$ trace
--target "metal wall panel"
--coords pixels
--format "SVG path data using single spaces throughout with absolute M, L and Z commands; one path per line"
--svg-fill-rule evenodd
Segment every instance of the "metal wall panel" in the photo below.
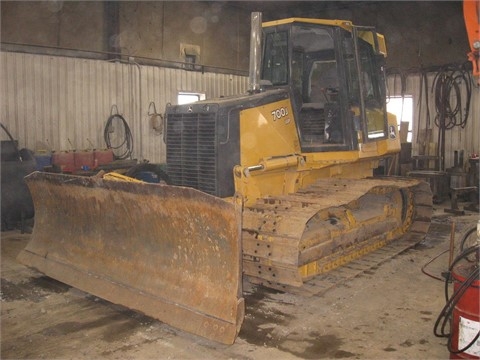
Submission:
M 176 103 L 178 91 L 200 92 L 206 94 L 207 99 L 244 93 L 247 91 L 248 77 L 213 73 L 205 73 L 150 66 L 141 66 L 135 63 L 124 63 L 8 52 L 1 52 L 0 56 L 1 108 L 1 121 L 19 142 L 20 147 L 26 147 L 33 150 L 49 149 L 58 151 L 63 150 L 105 148 L 104 133 L 105 126 L 110 115 L 117 112 L 125 118 L 133 135 L 134 157 L 140 160 L 144 159 L 157 163 L 165 161 L 165 147 L 162 134 L 152 129 L 149 115 L 155 112 L 163 114 L 167 103 Z M 2 132 L 1 139 L 7 139 Z
M 165 147 L 162 134 L 155 131 L 151 126 L 149 113 L 163 113 L 167 103 L 176 103 L 178 91 L 202 92 L 206 94 L 207 99 L 245 93 L 248 85 L 248 77 L 213 73 L 205 73 L 124 63 L 8 52 L 1 52 L 0 57 L 0 74 L 1 90 L 0 107 L 1 121 L 19 142 L 20 146 L 34 150 L 48 148 L 58 150 L 105 148 L 105 143 L 103 134 L 108 117 L 117 111 L 125 118 L 133 134 L 134 157 L 155 162 L 165 162 Z M 466 158 L 470 153 L 480 153 L 480 91 L 478 87 L 473 87 L 470 115 L 465 128 L 457 127 L 446 132 L 446 169 L 454 165 L 454 150 L 464 150 Z M 405 94 L 412 95 L 414 100 L 413 154 L 420 154 L 423 146 L 418 135 L 418 129 L 424 129 L 427 125 L 426 104 L 419 105 L 421 76 L 417 74 L 410 74 L 405 81 Z M 430 120 L 428 127 L 432 129 L 432 140 L 437 143 L 438 129 L 434 124 L 435 110 L 432 86 L 435 74 L 429 74 L 428 81 Z M 389 76 L 388 85 L 390 95 L 401 95 L 400 78 Z M 7 139 L 2 131 L 1 139 Z
M 414 107 L 413 122 L 413 135 L 412 146 L 414 155 L 427 154 L 428 144 L 422 143 L 422 139 L 419 135 L 419 130 L 427 128 L 432 130 L 432 134 L 431 141 L 438 144 L 439 127 L 435 125 L 435 117 L 437 114 L 435 107 L 435 95 L 432 90 L 436 73 L 429 73 L 427 77 L 428 88 L 426 94 L 424 84 L 421 74 L 409 74 L 404 81 L 404 94 L 413 96 Z M 470 111 L 465 128 L 458 126 L 450 130 L 446 130 L 445 137 L 445 169 L 451 168 L 454 164 L 454 152 L 464 150 L 465 161 L 467 161 L 469 155 L 473 153 L 480 154 L 480 88 L 474 86 L 472 89 Z M 401 96 L 402 92 L 401 80 L 400 76 L 389 76 L 388 81 L 388 92 L 390 96 Z M 467 96 L 465 87 L 461 87 L 461 95 L 464 100 Z M 427 116 L 427 108 L 425 102 L 426 95 L 428 98 L 430 117 Z M 452 97 L 452 104 L 455 103 Z M 464 106 L 462 111 L 465 111 Z

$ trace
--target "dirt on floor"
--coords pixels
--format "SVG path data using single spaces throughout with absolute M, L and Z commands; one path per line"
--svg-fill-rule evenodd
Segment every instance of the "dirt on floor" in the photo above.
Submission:
M 435 322 L 445 304 L 443 273 L 448 268 L 451 224 L 455 222 L 457 240 L 467 228 L 476 224 L 479 218 L 478 214 L 456 216 L 439 213 L 434 217 L 428 236 L 421 243 L 361 272 L 351 279 L 337 284 L 324 293 L 308 296 L 285 293 L 245 283 L 246 316 L 238 338 L 232 346 L 219 344 L 175 329 L 159 321 L 85 293 L 31 270 L 16 262 L 16 255 L 28 242 L 30 235 L 14 231 L 1 233 L 1 359 L 10 359 L 268 359 L 448 359 L 447 338 L 436 337 L 433 331 Z

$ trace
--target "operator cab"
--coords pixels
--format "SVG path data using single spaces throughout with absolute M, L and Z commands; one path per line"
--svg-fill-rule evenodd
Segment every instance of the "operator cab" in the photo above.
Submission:
M 262 70 L 262 78 L 275 87 L 288 87 L 297 121 L 297 128 L 303 152 L 311 152 L 353 150 L 358 148 L 358 143 L 387 138 L 387 121 L 385 105 L 385 83 L 383 71 L 383 57 L 380 51 L 378 35 L 373 28 L 355 27 L 348 22 L 328 21 L 319 21 L 308 19 L 291 19 L 291 21 L 277 22 L 271 26 L 267 23 L 264 27 L 264 46 Z

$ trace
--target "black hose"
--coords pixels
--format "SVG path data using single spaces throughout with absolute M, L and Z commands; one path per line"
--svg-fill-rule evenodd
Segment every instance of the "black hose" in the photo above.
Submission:
M 443 251 L 442 252 L 427 262 L 421 269 L 422 273 L 436 280 L 443 281 L 444 281 L 444 278 L 437 276 L 431 274 L 426 271 L 427 266 L 437 259 L 442 255 L 449 252 L 449 249 Z
M 124 117 L 118 114 L 114 114 L 109 117 L 106 124 L 104 131 L 104 139 L 108 149 L 114 150 L 114 156 L 116 160 L 123 160 L 129 158 L 131 159 L 133 151 L 133 137 L 127 122 Z M 114 132 L 110 130 L 113 128 L 113 123 L 115 119 L 119 119 L 124 129 L 124 138 L 122 143 L 117 146 L 113 146 L 111 142 L 110 134 Z M 117 155 L 115 152 L 115 150 L 123 149 L 121 148 L 126 148 L 121 154 Z
M 436 280 L 443 281 L 441 282 L 445 281 L 445 277 L 436 276 L 429 273 L 426 270 L 427 267 L 441 256 L 450 251 L 449 249 L 446 249 L 431 259 L 424 265 L 422 266 L 421 271 L 426 275 Z M 461 236 L 460 243 L 461 244 L 459 249 L 461 254 L 462 253 L 469 247 L 467 246 L 466 246 L 469 236 L 477 230 L 477 225 L 474 225 L 473 227 L 469 229 Z M 466 257 L 464 258 L 468 261 L 470 260 Z M 448 296 L 446 296 L 447 300 L 448 302 Z
M 460 241 L 460 251 L 462 252 L 468 248 L 468 246 L 466 246 L 466 243 L 470 235 L 474 233 L 477 229 L 477 225 L 474 226 L 466 231 L 462 237 Z
M 440 169 L 443 170 L 445 163 L 445 134 L 446 130 L 450 130 L 457 127 L 465 128 L 469 114 L 472 90 L 472 79 L 468 72 L 462 67 L 446 66 L 437 73 L 433 81 L 432 90 L 435 94 L 435 107 L 437 113 L 434 120 L 435 125 L 439 128 L 438 137 L 438 155 L 441 160 L 441 165 Z M 466 95 L 465 100 L 462 96 L 461 91 L 461 85 L 465 85 Z
M 394 90 L 396 89 L 397 77 L 401 79 L 401 94 L 403 98 L 406 91 L 406 86 L 409 74 L 421 73 L 418 107 L 418 116 L 417 133 L 420 134 L 421 126 L 422 105 L 425 104 L 426 108 L 426 120 L 425 129 L 429 129 L 431 120 L 430 118 L 429 99 L 428 91 L 429 87 L 427 73 L 436 73 L 433 81 L 431 90 L 434 95 L 434 102 L 437 113 L 433 121 L 439 129 L 438 149 L 438 155 L 444 158 L 444 136 L 445 130 L 452 129 L 457 126 L 465 128 L 469 116 L 472 93 L 474 82 L 471 73 L 471 69 L 468 68 L 469 62 L 461 64 L 450 64 L 440 67 L 416 68 L 405 71 L 395 68 L 388 69 L 387 74 L 393 77 L 393 82 Z M 462 96 L 463 87 L 465 90 L 465 96 Z M 417 143 L 421 137 L 417 135 Z

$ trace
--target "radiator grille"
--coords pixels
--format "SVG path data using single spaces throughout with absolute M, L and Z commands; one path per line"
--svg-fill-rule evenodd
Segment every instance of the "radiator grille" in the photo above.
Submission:
M 169 114 L 167 120 L 167 163 L 168 173 L 173 184 L 182 186 L 191 187 L 213 195 L 217 195 L 216 162 L 216 113 L 181 113 L 179 114 Z

